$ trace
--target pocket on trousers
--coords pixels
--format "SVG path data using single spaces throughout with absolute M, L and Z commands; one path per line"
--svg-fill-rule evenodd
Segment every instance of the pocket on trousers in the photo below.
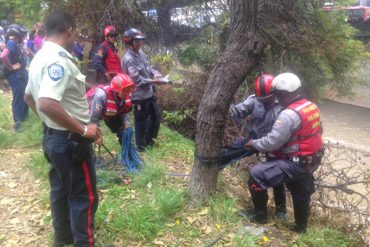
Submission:
M 44 152 L 46 156 L 50 161 L 53 165 L 64 164 L 67 162 L 70 162 L 72 155 L 73 149 L 72 151 L 71 141 L 69 141 L 66 137 L 55 135 L 50 135 L 46 137 L 44 144 Z
M 82 143 L 74 142 L 73 140 L 72 145 L 73 148 L 71 160 L 72 165 L 77 166 L 81 166 L 83 161 L 86 159 L 87 151 L 88 153 L 89 144 L 87 143 Z

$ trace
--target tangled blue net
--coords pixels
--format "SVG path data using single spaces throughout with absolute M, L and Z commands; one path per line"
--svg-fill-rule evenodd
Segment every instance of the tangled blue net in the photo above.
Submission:
M 139 156 L 132 142 L 133 133 L 133 129 L 130 127 L 125 129 L 122 133 L 122 152 L 121 156 L 123 165 L 129 172 L 137 172 L 139 168 L 143 163 L 143 162 Z

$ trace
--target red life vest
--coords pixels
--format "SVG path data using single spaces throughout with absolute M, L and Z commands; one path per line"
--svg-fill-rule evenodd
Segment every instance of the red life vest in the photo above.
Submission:
M 114 96 L 114 93 L 109 86 L 99 85 L 97 86 L 92 88 L 87 92 L 86 96 L 89 106 L 89 110 L 91 106 L 91 104 L 90 106 L 92 99 L 93 99 L 96 88 L 98 88 L 103 89 L 107 96 L 107 100 L 103 111 L 102 117 L 105 119 L 112 117 L 114 117 L 125 114 L 130 112 L 132 108 L 131 95 L 129 95 L 123 100 L 119 98 Z
M 107 72 L 115 74 L 119 73 L 123 73 L 122 70 L 120 60 L 118 54 L 118 50 L 111 44 L 107 41 L 104 41 L 103 45 L 107 50 L 107 54 L 105 58 L 105 62 L 106 70 Z
M 294 133 L 284 148 L 291 149 L 288 148 L 298 144 L 298 149 L 296 152 L 288 153 L 285 155 L 290 158 L 292 157 L 303 156 L 311 155 L 319 151 L 322 147 L 322 130 L 320 118 L 320 113 L 318 107 L 313 103 L 305 99 L 304 99 L 291 103 L 287 108 L 293 110 L 298 113 L 301 119 L 301 126 L 299 130 Z

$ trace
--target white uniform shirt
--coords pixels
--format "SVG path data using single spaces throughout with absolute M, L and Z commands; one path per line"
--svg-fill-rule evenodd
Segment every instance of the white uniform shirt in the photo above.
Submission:
M 83 123 L 88 123 L 89 121 L 88 105 L 85 96 L 85 77 L 74 64 L 72 55 L 62 47 L 55 43 L 46 40 L 42 49 L 38 51 L 31 63 L 29 69 L 29 81 L 26 90 L 26 94 L 31 95 L 36 103 L 37 110 L 38 108 L 38 98 L 49 98 L 58 101 L 69 115 Z M 49 127 L 55 129 L 64 130 L 66 129 L 55 123 L 38 110 L 39 115 L 43 122 Z

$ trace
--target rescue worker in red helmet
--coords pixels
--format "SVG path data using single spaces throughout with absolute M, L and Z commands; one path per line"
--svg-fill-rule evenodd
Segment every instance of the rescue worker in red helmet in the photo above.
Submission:
M 105 38 L 104 42 L 100 44 L 96 51 L 95 55 L 93 57 L 93 69 L 95 69 L 97 73 L 97 80 L 96 78 L 97 83 L 109 83 L 112 78 L 117 74 L 122 72 L 120 61 L 118 54 L 118 50 L 115 46 L 118 36 L 118 32 L 114 26 L 110 25 L 104 29 L 104 34 Z
M 263 74 L 257 77 L 255 83 L 255 94 L 250 95 L 246 100 L 236 105 L 231 105 L 229 112 L 229 114 L 235 123 L 243 130 L 245 125 L 248 125 L 249 138 L 257 139 L 265 136 L 270 132 L 275 121 L 282 108 L 272 93 L 272 83 L 274 76 L 270 74 Z M 286 211 L 286 200 L 285 185 L 281 184 L 273 188 L 274 199 L 275 203 L 275 217 L 280 220 L 287 220 Z M 237 145 L 242 146 L 246 144 L 248 139 L 241 139 L 234 141 L 233 146 Z M 271 154 L 265 153 L 266 160 L 270 160 L 274 159 Z M 252 212 L 242 212 L 243 215 L 248 214 L 247 217 L 251 217 Z
M 126 48 L 125 53 L 122 59 L 122 65 L 123 71 L 129 75 L 135 84 L 136 88 L 132 95 L 132 99 L 134 104 L 135 130 L 135 134 L 136 144 L 139 151 L 144 151 L 146 147 L 153 145 L 154 141 L 157 137 L 160 126 L 161 119 L 161 115 L 157 100 L 154 94 L 154 85 L 170 84 L 171 81 L 161 75 L 160 72 L 150 65 L 146 54 L 142 51 L 141 46 L 144 39 L 146 38 L 144 34 L 136 29 L 132 28 L 124 32 L 124 40 Z
M 131 98 L 131 94 L 135 88 L 135 84 L 131 80 L 127 74 L 118 73 L 111 81 L 110 85 L 100 85 L 90 89 L 87 93 L 87 99 L 89 104 L 90 118 L 90 122 L 99 125 L 101 119 L 103 119 L 112 132 L 116 134 L 119 139 L 119 143 L 122 144 L 122 131 L 130 125 L 129 116 L 132 107 Z M 101 144 L 102 140 L 101 141 L 97 144 Z
M 248 185 L 254 207 L 254 215 L 249 219 L 262 223 L 266 223 L 268 218 L 267 211 L 267 188 L 277 186 L 285 183 L 292 195 L 295 221 L 293 230 L 297 232 L 306 232 L 310 210 L 310 204 L 311 196 L 315 189 L 313 173 L 318 167 L 321 162 L 323 154 L 322 129 L 320 118 L 320 113 L 317 105 L 307 100 L 300 95 L 299 90 L 301 86 L 301 81 L 297 76 L 291 73 L 284 73 L 277 76 L 272 82 L 273 93 L 284 109 L 278 116 L 271 130 L 265 137 L 249 140 L 246 146 L 253 148 L 261 152 L 279 152 L 279 158 L 256 165 L 250 169 Z

